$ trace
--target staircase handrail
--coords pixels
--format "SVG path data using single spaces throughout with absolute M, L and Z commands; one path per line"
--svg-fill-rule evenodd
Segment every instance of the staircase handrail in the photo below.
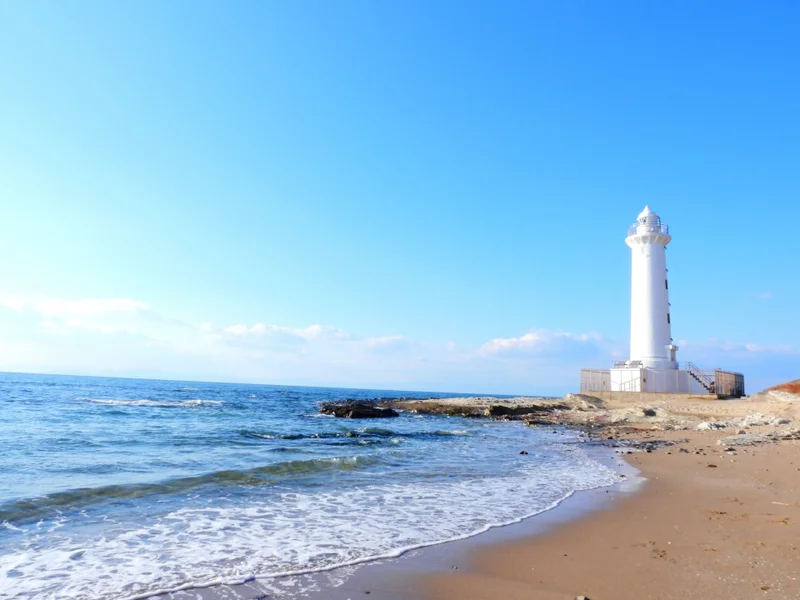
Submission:
M 708 390 L 714 383 L 714 379 L 713 379 L 691 362 L 688 361 L 684 363 L 687 370 L 694 374 L 704 385 Z

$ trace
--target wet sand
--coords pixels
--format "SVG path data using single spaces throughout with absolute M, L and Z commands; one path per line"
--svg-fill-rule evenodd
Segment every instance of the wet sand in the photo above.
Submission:
M 542 535 L 476 550 L 463 571 L 421 575 L 419 597 L 425 600 L 573 600 L 581 595 L 592 600 L 699 599 L 717 600 L 800 599 L 800 442 L 793 441 L 727 450 L 715 441 L 733 432 L 672 431 L 638 435 L 639 439 L 653 438 L 679 440 L 688 438 L 689 442 L 648 453 L 633 453 L 625 458 L 648 479 L 641 492 L 624 498 L 607 508 Z

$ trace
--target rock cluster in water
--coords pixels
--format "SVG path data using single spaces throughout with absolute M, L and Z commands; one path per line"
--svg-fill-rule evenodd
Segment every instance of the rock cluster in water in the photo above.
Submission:
M 360 401 L 349 400 L 340 402 L 326 402 L 321 405 L 320 412 L 326 414 L 341 418 L 379 418 L 398 417 L 398 412 L 391 408 L 386 408 L 380 407 L 369 401 Z

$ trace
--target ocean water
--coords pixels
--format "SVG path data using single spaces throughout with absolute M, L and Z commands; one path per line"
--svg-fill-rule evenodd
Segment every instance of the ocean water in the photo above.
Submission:
M 407 550 L 465 537 L 548 510 L 576 491 L 616 484 L 618 475 L 586 453 L 574 433 L 526 427 L 519 423 L 404 413 L 393 419 L 345 420 L 318 415 L 318 403 L 329 400 L 394 396 L 428 397 L 433 394 L 341 389 L 12 374 L 0 374 L 0 598 L 132 598 L 216 583 L 236 583 L 255 577 L 265 580 L 287 574 L 305 574 L 397 555 Z M 304 592 L 298 583 L 277 594 L 290 598 Z

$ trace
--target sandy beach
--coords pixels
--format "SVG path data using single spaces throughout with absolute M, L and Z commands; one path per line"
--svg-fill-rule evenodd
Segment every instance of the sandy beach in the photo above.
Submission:
M 706 599 L 711 600 L 800 599 L 800 434 L 800 397 L 784 388 L 737 400 L 668 396 L 608 397 L 597 403 L 588 398 L 558 399 L 513 399 L 509 406 L 535 406 L 539 421 L 541 406 L 561 406 L 547 415 L 556 422 L 591 425 L 594 442 L 619 446 L 616 451 L 639 473 L 627 477 L 638 482 L 636 491 L 616 489 L 582 492 L 552 511 L 515 526 L 501 528 L 469 540 L 433 547 L 363 570 L 344 585 L 321 591 L 314 599 L 339 600 L 367 597 L 389 600 L 669 600 Z M 431 402 L 413 408 L 438 412 L 481 411 L 497 404 L 497 399 L 482 398 Z
M 573 600 L 582 596 L 592 600 L 745 599 L 761 598 L 800 599 L 800 441 L 795 440 L 736 446 L 718 442 L 743 430 L 712 430 L 645 431 L 612 436 L 677 442 L 650 452 L 629 453 L 624 457 L 647 479 L 641 491 L 585 518 L 561 526 L 546 534 L 475 551 L 466 569 L 422 577 L 420 596 L 426 600 L 467 599 Z M 774 399 L 762 397 L 735 401 L 710 401 L 703 410 L 715 413 L 720 419 L 753 412 Z M 774 426 L 747 427 L 747 434 L 757 436 L 773 433 Z M 780 408 L 781 414 L 795 414 L 798 404 L 786 402 Z

